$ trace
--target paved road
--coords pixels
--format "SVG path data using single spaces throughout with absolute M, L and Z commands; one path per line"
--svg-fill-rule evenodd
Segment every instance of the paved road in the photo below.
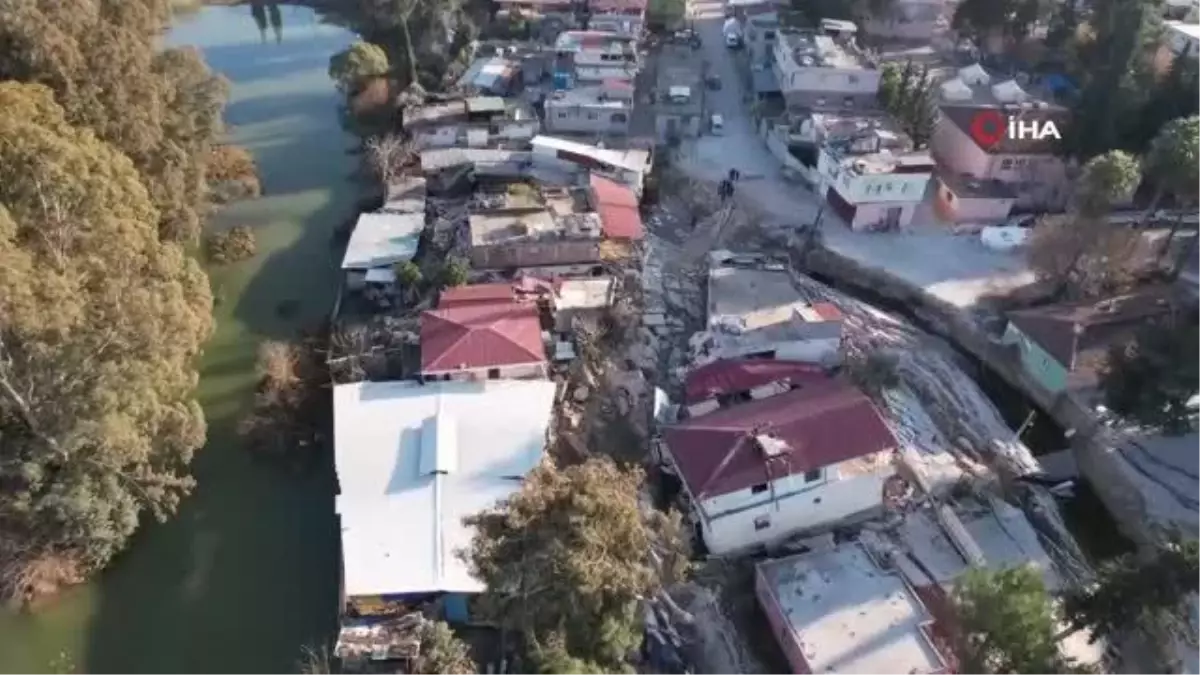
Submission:
M 710 65 L 710 72 L 718 75 L 722 83 L 721 90 L 707 92 L 706 99 L 707 112 L 719 114 L 724 118 L 725 131 L 722 136 L 711 136 L 705 123 L 705 135 L 683 150 L 688 166 L 700 177 L 715 180 L 725 177 L 731 168 L 737 168 L 746 179 L 778 177 L 778 162 L 771 156 L 754 130 L 747 103 L 743 101 L 742 78 L 738 72 L 736 63 L 724 43 L 722 32 L 724 4 L 721 0 L 691 0 L 689 6 L 695 29 L 702 38 L 703 46 L 699 53 Z

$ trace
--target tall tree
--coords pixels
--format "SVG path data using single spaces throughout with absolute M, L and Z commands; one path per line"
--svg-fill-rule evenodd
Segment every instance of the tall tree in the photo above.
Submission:
M 210 147 L 221 131 L 221 113 L 225 96 L 225 83 L 211 72 L 193 49 L 161 49 L 160 36 L 170 13 L 165 0 L 89 0 L 82 2 L 61 2 L 57 0 L 11 0 L 0 4 L 0 81 L 7 79 L 49 85 L 72 125 L 87 127 L 133 160 L 158 212 L 160 233 L 167 240 L 191 243 L 198 240 L 205 195 L 205 169 Z
M 1111 211 L 1115 201 L 1124 201 L 1131 197 L 1141 179 L 1141 166 L 1136 157 L 1119 150 L 1114 150 L 1094 157 L 1084 164 L 1076 185 L 1075 208 L 1080 216 L 1088 219 L 1103 218 Z
M 1162 256 L 1167 254 L 1182 222 L 1182 212 L 1195 206 L 1200 195 L 1200 115 L 1175 120 L 1165 125 L 1154 138 L 1151 143 L 1145 159 L 1146 177 L 1155 185 L 1155 195 L 1150 211 L 1155 210 L 1164 194 L 1170 194 L 1175 200 L 1175 206 L 1181 213 L 1174 221 L 1161 250 Z
M 354 96 L 370 81 L 387 75 L 390 69 L 388 57 L 382 48 L 372 43 L 358 41 L 330 57 L 328 71 L 329 75 L 335 82 L 339 90 L 349 96 Z
M 1196 540 L 1172 536 L 1149 554 L 1125 554 L 1100 566 L 1096 583 L 1088 587 L 1074 589 L 1065 597 L 1064 612 L 1074 628 L 1091 628 L 1095 637 L 1115 638 L 1130 627 L 1162 626 L 1164 613 L 1178 617 L 1185 614 L 1188 597 L 1197 593 L 1200 571 Z
M 1113 148 L 1122 147 L 1122 130 L 1140 111 L 1151 88 L 1149 84 L 1153 79 L 1153 61 L 1161 34 L 1161 0 L 1094 0 L 1090 5 L 1091 13 L 1088 24 L 1094 29 L 1093 37 L 1081 50 L 1081 59 L 1084 69 L 1079 75 L 1082 82 L 1082 89 L 1073 110 L 1073 118 L 1064 138 L 1066 152 L 1077 158 L 1085 160 Z
M 423 624 L 420 634 L 420 651 L 414 667 L 411 672 L 415 674 L 441 675 L 468 675 L 478 672 L 478 668 L 470 655 L 467 645 L 459 639 L 444 621 L 428 621 Z
M 620 469 L 610 459 L 595 459 L 560 470 L 543 466 L 527 477 L 523 490 L 496 508 L 466 520 L 477 528 L 475 536 L 465 556 L 475 575 L 488 587 L 482 598 L 484 610 L 493 620 L 528 637 L 536 658 L 540 647 L 559 645 L 548 653 L 590 662 L 589 668 L 620 669 L 642 640 L 640 600 L 656 593 L 666 583 L 676 581 L 685 573 L 687 564 L 679 521 L 652 510 L 644 512 L 638 503 L 643 477 L 640 471 Z
M 1030 30 L 1035 23 L 1048 17 L 1051 4 L 1040 0 L 964 0 L 956 6 L 952 21 L 952 27 L 960 35 L 971 38 L 981 49 L 985 49 L 992 38 L 1001 38 L 1019 43 L 1028 37 Z
M 1153 322 L 1140 327 L 1131 345 L 1116 348 L 1110 353 L 1101 383 L 1107 407 L 1119 415 L 1137 423 L 1172 433 L 1179 433 L 1189 429 L 1192 412 L 1188 405 L 1190 399 L 1200 391 L 1200 377 L 1197 372 L 1200 366 L 1195 347 L 1200 336 L 1195 321 L 1179 320 Z
M 893 63 L 885 66 L 877 96 L 881 105 L 899 124 L 904 132 L 909 135 L 917 149 L 926 147 L 932 135 L 936 114 L 937 90 L 927 65 L 917 66 L 909 59 L 901 69 Z
M 180 246 L 158 239 L 158 214 L 131 161 L 88 130 L 74 127 L 48 87 L 0 82 L 0 210 L 0 439 L 0 485 L 0 595 L 23 596 L 95 571 L 123 547 L 145 510 L 160 518 L 170 514 L 192 485 L 186 466 L 206 435 L 202 412 L 193 397 L 197 378 L 194 361 L 211 329 L 212 300 L 206 276 Z
M 959 644 L 956 652 L 961 661 L 962 672 L 977 673 L 1052 673 L 1075 672 L 1079 668 L 1061 655 L 1057 647 L 1055 622 L 1050 598 L 1038 573 L 1031 567 L 1022 566 L 994 572 L 978 569 L 970 570 L 956 582 L 953 595 L 959 633 Z

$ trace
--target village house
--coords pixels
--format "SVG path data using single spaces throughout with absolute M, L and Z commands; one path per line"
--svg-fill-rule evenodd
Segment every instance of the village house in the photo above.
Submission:
M 431 148 L 450 147 L 487 147 L 497 143 L 512 142 L 529 142 L 540 130 L 540 123 L 533 109 L 522 101 L 491 96 L 467 98 L 408 107 L 403 111 L 402 126 L 412 139 L 414 150 L 419 151 Z
M 663 435 L 665 469 L 679 477 L 691 506 L 690 516 L 709 552 L 723 554 L 771 544 L 803 531 L 849 522 L 882 510 L 885 484 L 894 476 L 893 453 L 898 443 L 868 397 L 843 380 L 835 378 L 808 378 L 798 388 L 756 399 L 749 392 L 727 391 L 720 394 L 752 399 L 666 426 Z
M 956 618 L 951 598 L 957 581 L 969 570 L 982 568 L 997 571 L 1025 565 L 1040 575 L 1049 593 L 1060 593 L 1067 585 L 1064 579 L 1082 570 L 1059 566 L 1043 546 L 1043 539 L 1023 511 L 996 497 L 962 492 L 960 484 L 959 497 L 891 511 L 888 522 L 877 521 L 878 527 L 861 529 L 854 540 L 839 542 L 829 533 L 804 540 L 808 552 L 758 563 L 755 575 L 756 596 L 794 673 L 856 673 L 877 672 L 962 673 L 953 637 Z M 1094 665 L 1103 663 L 1105 643 L 1091 641 L 1087 631 L 1065 631 L 1057 646 L 1062 654 L 1080 663 Z
M 640 197 L 644 186 L 645 178 L 652 169 L 652 155 L 649 150 L 638 148 L 617 150 L 541 134 L 532 140 L 532 161 L 535 165 L 561 169 L 564 165 L 587 171 L 593 175 L 601 175 L 631 188 Z
M 995 180 L 1005 184 L 1016 194 L 1018 207 L 1052 210 L 1064 207 L 1070 195 L 1068 165 L 1059 153 L 1059 140 L 1050 135 L 1009 138 L 1005 133 L 996 144 L 981 144 L 972 130 L 972 125 L 983 111 L 998 113 L 1002 119 L 1019 119 L 1029 124 L 1051 121 L 1061 134 L 1069 125 L 1070 111 L 1045 98 L 1035 96 L 1014 80 L 998 80 L 977 64 L 959 70 L 957 76 L 940 84 L 940 113 L 931 141 L 931 151 L 941 172 L 986 181 Z
M 611 32 L 635 38 L 640 37 L 644 27 L 647 4 L 647 0 L 587 0 L 587 8 L 589 17 L 588 26 L 590 30 Z
M 1195 20 L 1190 22 L 1180 21 L 1164 21 L 1164 28 L 1163 45 L 1170 57 L 1182 57 L 1196 59 L 1200 54 L 1200 23 Z
M 504 97 L 517 93 L 524 81 L 521 75 L 521 67 L 519 62 L 509 58 L 505 49 L 500 47 L 491 55 L 478 56 L 467 68 L 457 82 L 459 89 L 474 96 L 493 96 Z
M 555 89 L 569 89 L 581 84 L 615 81 L 632 82 L 640 67 L 636 41 L 633 37 L 613 32 L 591 30 L 587 31 L 565 31 L 556 38 L 553 49 L 558 55 L 553 74 Z
M 780 30 L 774 48 L 773 70 L 783 96 L 789 108 L 822 111 L 868 109 L 877 108 L 876 96 L 881 73 L 873 60 L 854 43 L 853 37 L 837 37 L 813 31 L 785 28 Z
M 419 212 L 380 212 L 360 214 L 350 237 L 341 265 L 345 278 L 346 287 L 350 290 L 359 290 L 368 285 L 390 286 L 395 282 L 394 266 L 411 260 L 417 252 L 421 234 L 425 227 L 424 202 L 422 198 Z M 406 202 L 410 208 L 415 202 L 411 199 Z M 402 208 L 397 203 L 393 203 L 393 208 Z
M 420 603 L 439 599 L 445 616 L 450 621 L 468 620 L 468 599 L 485 589 L 457 553 L 471 542 L 473 532 L 462 519 L 494 506 L 519 490 L 522 478 L 542 462 L 557 386 L 547 381 L 438 382 L 392 381 L 335 385 L 333 392 L 335 466 L 338 484 L 336 507 L 341 530 L 341 605 L 344 614 L 358 618 L 348 626 L 354 632 L 378 610 L 392 604 L 419 610 Z
M 1023 369 L 1048 391 L 1084 393 L 1096 387 L 1110 349 L 1128 343 L 1138 328 L 1153 320 L 1168 318 L 1186 311 L 1174 287 L 1160 286 L 1098 301 L 1049 305 L 1010 311 L 1003 341 L 1017 350 Z
M 752 256 L 741 257 L 723 252 L 712 253 L 708 284 L 707 328 L 691 338 L 694 361 L 701 364 L 714 360 L 745 357 L 802 361 L 813 363 L 832 364 L 839 362 L 844 318 L 836 306 L 828 303 L 810 303 L 801 299 L 785 264 L 765 262 Z
M 546 130 L 552 133 L 577 133 L 598 136 L 616 135 L 624 137 L 628 132 L 634 106 L 634 92 L 632 83 L 624 80 L 609 80 L 596 85 L 589 85 L 553 91 L 544 100 Z
M 420 317 L 421 377 L 427 380 L 475 381 L 505 379 L 543 379 L 547 377 L 548 364 L 539 311 L 535 304 L 518 301 L 510 289 L 496 288 L 504 285 L 488 285 L 474 292 L 470 286 L 458 293 L 452 292 L 444 294 L 437 308 L 423 312 Z
M 686 45 L 667 44 L 662 47 L 657 68 L 657 81 L 654 96 L 655 103 L 656 141 L 661 144 L 668 144 L 674 140 L 699 136 L 704 125 L 703 112 L 704 85 L 700 69 L 691 48 Z
M 755 571 L 755 593 L 793 673 L 897 673 L 924 674 L 956 672 L 947 633 L 917 591 L 894 566 L 886 565 L 861 543 L 852 542 L 757 564 Z
M 841 127 L 854 127 L 821 144 L 817 156 L 818 193 L 824 197 L 833 211 L 855 231 L 885 231 L 901 229 L 909 225 L 923 200 L 934 171 L 934 163 L 928 152 L 912 150 L 912 141 L 885 118 L 848 117 L 837 121 Z
M 778 11 L 782 4 L 776 0 L 728 0 L 727 5 L 743 27 L 743 35 L 744 45 L 750 61 L 754 68 L 764 67 L 769 70 L 771 57 L 775 47 L 780 26 Z
M 1010 215 L 1017 201 L 1017 194 L 1009 184 L 996 179 L 981 179 L 966 174 L 960 175 L 945 171 L 938 174 L 934 204 L 935 211 L 943 221 L 961 224 L 983 224 L 1004 222 Z

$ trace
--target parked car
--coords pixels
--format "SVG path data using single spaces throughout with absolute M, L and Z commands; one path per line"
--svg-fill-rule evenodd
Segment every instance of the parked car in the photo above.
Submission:
M 711 74 L 705 77 L 705 83 L 708 89 L 713 90 L 721 90 L 721 81 L 718 75 L 714 74 Z
M 713 135 L 722 135 L 724 130 L 724 123 L 722 115 L 718 114 L 712 114 L 710 120 L 710 130 Z
M 728 49 L 740 49 L 742 46 L 742 40 L 740 35 L 732 32 L 725 33 L 725 44 Z

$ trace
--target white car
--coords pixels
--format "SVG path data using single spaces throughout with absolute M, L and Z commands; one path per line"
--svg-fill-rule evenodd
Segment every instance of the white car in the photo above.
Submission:
M 724 130 L 724 124 L 722 115 L 718 114 L 712 114 L 710 120 L 710 130 L 713 135 L 722 135 Z

